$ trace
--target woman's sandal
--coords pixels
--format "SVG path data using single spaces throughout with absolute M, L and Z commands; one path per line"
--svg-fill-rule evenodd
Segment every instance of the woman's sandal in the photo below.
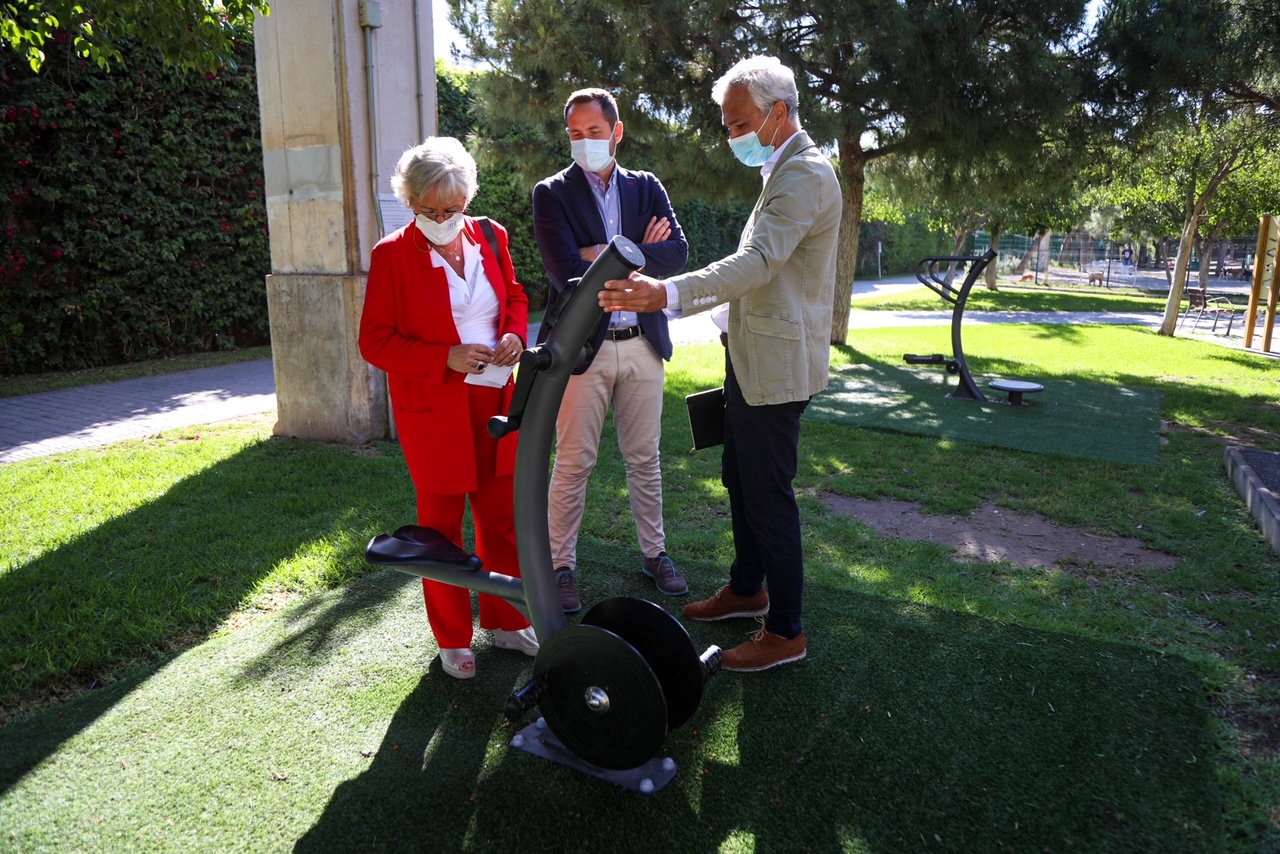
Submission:
M 470 648 L 449 649 L 441 648 L 440 653 L 440 658 L 443 670 L 449 675 L 458 679 L 470 679 L 476 675 L 476 666 L 474 654 Z

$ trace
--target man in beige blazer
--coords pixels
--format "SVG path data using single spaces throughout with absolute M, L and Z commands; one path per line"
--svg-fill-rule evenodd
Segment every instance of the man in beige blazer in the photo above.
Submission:
M 610 280 L 599 297 L 605 311 L 667 311 L 673 315 L 692 314 L 728 302 L 724 445 L 721 476 L 730 498 L 735 555 L 728 583 L 708 599 L 688 604 L 683 612 L 692 619 L 709 621 L 741 617 L 763 617 L 763 627 L 748 641 L 723 653 L 722 670 L 755 671 L 803 659 L 808 650 L 801 619 L 804 573 L 798 508 L 792 484 L 796 473 L 801 416 L 812 396 L 827 386 L 841 198 L 838 181 L 831 164 L 800 126 L 794 73 L 773 57 L 752 57 L 739 62 L 714 84 L 712 95 L 721 108 L 732 152 L 744 165 L 761 168 L 764 185 L 735 253 L 696 271 L 660 280 L 636 273 L 626 280 Z

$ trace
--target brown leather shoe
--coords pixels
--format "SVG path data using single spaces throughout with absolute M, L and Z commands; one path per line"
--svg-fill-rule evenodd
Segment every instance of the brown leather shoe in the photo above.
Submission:
M 798 661 L 806 657 L 807 647 L 805 635 L 801 633 L 796 638 L 786 639 L 761 627 L 747 642 L 724 652 L 721 666 L 722 670 L 742 672 L 752 672 L 765 670 L 780 665 Z
M 645 575 L 654 579 L 657 588 L 662 594 L 674 596 L 686 595 L 688 591 L 687 583 L 666 552 L 662 552 L 656 558 L 644 558 L 642 570 Z
M 746 597 L 735 594 L 727 584 L 716 592 L 711 598 L 690 603 L 683 609 L 684 615 L 691 619 L 702 621 L 711 621 L 741 617 L 761 617 L 767 614 L 769 609 L 769 601 L 767 591 L 763 588 L 752 596 Z
M 567 614 L 578 612 L 581 608 L 581 599 L 576 583 L 576 572 L 566 567 L 561 567 L 556 569 L 556 583 L 563 612 Z

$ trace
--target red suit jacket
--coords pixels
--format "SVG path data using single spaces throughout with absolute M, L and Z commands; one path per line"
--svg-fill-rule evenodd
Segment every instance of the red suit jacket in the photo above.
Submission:
M 412 222 L 381 240 L 373 250 L 359 334 L 359 348 L 367 362 L 387 372 L 395 420 L 409 469 L 418 490 L 440 494 L 469 493 L 477 488 L 475 444 L 470 425 L 470 398 L 464 375 L 447 367 L 448 350 L 461 342 L 453 318 L 447 275 L 443 268 L 433 268 L 428 243 Z M 496 258 L 476 221 L 467 217 L 465 232 L 480 247 L 485 271 L 497 295 L 500 310 L 497 338 L 512 331 L 527 345 L 528 299 L 514 272 L 506 229 L 494 222 L 500 256 Z M 517 434 L 512 434 L 499 441 L 496 473 L 500 476 L 513 474 Z M 509 409 L 513 386 L 508 380 L 502 399 L 501 414 Z

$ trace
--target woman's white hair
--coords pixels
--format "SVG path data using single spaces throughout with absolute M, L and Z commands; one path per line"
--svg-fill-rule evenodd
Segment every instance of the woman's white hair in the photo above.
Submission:
M 793 72 L 774 56 L 751 56 L 740 61 L 714 83 L 712 91 L 712 96 L 717 105 L 723 106 L 724 99 L 731 88 L 745 85 L 756 107 L 766 112 L 779 100 L 785 104 L 790 117 L 798 116 L 798 93 Z
M 467 204 L 473 199 L 478 189 L 476 163 L 460 141 L 452 137 L 430 137 L 422 143 L 407 150 L 400 157 L 391 180 L 391 186 L 396 197 L 407 204 L 433 188 L 441 198 L 465 197 Z

